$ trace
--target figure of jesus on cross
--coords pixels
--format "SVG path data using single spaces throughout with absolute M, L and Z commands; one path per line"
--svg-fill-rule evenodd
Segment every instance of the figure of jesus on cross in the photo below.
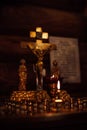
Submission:
M 43 32 L 41 27 L 36 27 L 36 31 L 30 31 L 30 35 L 31 41 L 29 42 L 21 42 L 21 45 L 25 47 L 25 46 L 27 47 L 37 56 L 38 60 L 36 64 L 36 82 L 37 90 L 43 90 L 43 61 L 44 55 L 48 52 L 50 52 L 50 50 L 55 49 L 56 49 L 56 45 L 55 44 L 51 44 L 51 43 L 45 41 L 47 40 L 49 41 L 48 33 L 47 32 Z

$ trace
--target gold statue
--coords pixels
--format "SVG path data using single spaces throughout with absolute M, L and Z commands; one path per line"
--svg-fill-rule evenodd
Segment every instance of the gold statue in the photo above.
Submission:
M 20 90 L 25 91 L 26 90 L 27 76 L 27 72 L 26 61 L 23 59 L 22 58 L 20 62 L 21 64 L 19 67 L 19 71 L 18 69 L 19 75 L 19 81 L 20 79 L 19 84 L 19 91 L 22 91 Z
M 55 77 L 53 78 L 59 79 L 60 78 L 60 74 L 57 61 L 55 59 L 53 62 L 52 72 L 51 70 L 51 75 Z

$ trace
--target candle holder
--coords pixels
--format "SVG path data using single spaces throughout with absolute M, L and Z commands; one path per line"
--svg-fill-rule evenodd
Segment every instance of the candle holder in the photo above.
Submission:
M 60 95 L 60 91 L 57 91 L 55 98 L 56 109 L 57 113 L 58 111 L 62 111 L 63 107 L 63 100 L 61 96 Z

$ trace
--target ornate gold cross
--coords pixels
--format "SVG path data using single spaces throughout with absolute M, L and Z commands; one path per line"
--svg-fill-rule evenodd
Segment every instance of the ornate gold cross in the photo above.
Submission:
M 30 38 L 34 40 L 35 40 L 36 44 L 37 42 L 42 43 L 43 41 L 43 43 L 47 41 L 48 39 L 48 33 L 47 32 L 43 32 L 41 27 L 36 27 L 36 31 L 30 31 Z
M 56 48 L 55 44 L 52 44 L 45 41 L 45 42 L 43 41 L 48 39 L 48 33 L 47 32 L 43 32 L 41 27 L 36 27 L 36 31 L 30 31 L 30 38 L 35 40 L 36 41 L 26 42 L 21 42 L 22 48 L 27 47 L 37 56 L 38 60 L 36 64 L 36 85 L 37 83 L 36 87 L 37 85 L 37 90 L 43 90 L 43 60 L 44 56 L 46 53 L 51 51 L 51 50 Z
M 36 27 L 36 30 L 34 31 L 30 31 L 29 35 L 31 40 L 30 42 L 33 43 L 35 43 L 39 45 L 40 47 L 40 42 L 42 44 L 46 43 L 47 45 L 49 43 L 49 39 L 48 32 L 44 32 L 42 31 L 42 27 Z M 27 48 L 27 45 L 30 43 L 26 41 L 22 41 L 21 44 L 21 48 Z M 46 46 L 46 45 L 45 44 L 45 46 Z

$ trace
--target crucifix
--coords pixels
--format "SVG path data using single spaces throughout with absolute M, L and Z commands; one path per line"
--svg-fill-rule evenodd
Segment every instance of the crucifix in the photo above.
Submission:
M 36 43 L 39 42 L 41 43 L 42 41 L 44 43 L 47 39 L 48 41 L 48 33 L 47 32 L 43 32 L 41 27 L 36 27 L 36 31 L 30 31 L 30 39 L 31 37 L 34 41 L 35 40 Z
M 50 42 L 46 42 L 44 41 L 48 40 L 49 36 L 48 38 L 48 34 L 47 32 L 43 32 L 41 27 L 36 27 L 36 31 L 30 31 L 30 35 L 31 41 L 29 42 L 24 42 L 26 41 L 21 42 L 21 47 L 25 48 L 26 47 L 30 49 L 31 49 L 32 52 L 37 56 L 38 60 L 36 64 L 36 83 L 37 89 L 36 87 L 37 91 L 42 90 L 43 90 L 43 60 L 44 56 L 48 51 L 49 53 L 52 49 L 56 49 L 56 45 L 54 44 L 48 43 Z

